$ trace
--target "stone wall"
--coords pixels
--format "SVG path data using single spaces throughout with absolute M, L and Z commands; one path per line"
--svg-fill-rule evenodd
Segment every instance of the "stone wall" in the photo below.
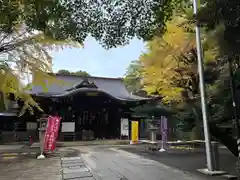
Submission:
M 29 136 L 32 136 L 33 141 L 38 141 L 38 135 L 36 131 L 37 130 L 34 130 L 30 131 L 15 131 L 17 132 L 11 131 L 2 131 L 0 134 L 0 141 L 3 143 L 9 142 L 24 141 L 29 141 Z

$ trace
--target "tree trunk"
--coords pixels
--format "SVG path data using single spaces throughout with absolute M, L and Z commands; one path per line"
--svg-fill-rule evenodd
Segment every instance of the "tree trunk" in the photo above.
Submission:
M 209 123 L 209 130 L 211 135 L 217 139 L 224 145 L 237 157 L 238 157 L 238 153 L 236 139 L 235 139 L 231 136 L 229 135 L 223 130 L 219 128 L 214 124 L 213 123 Z
M 192 131 L 194 139 L 192 140 L 200 140 L 201 138 L 201 119 L 198 113 L 197 109 L 194 105 L 193 103 L 192 108 L 193 112 L 195 116 L 195 128 L 193 128 L 193 133 Z

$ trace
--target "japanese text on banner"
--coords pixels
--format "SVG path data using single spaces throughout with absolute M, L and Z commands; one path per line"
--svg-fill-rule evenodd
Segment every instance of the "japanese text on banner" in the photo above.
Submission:
M 56 116 L 52 117 L 54 116 L 49 116 L 48 121 L 48 123 L 45 135 L 44 144 L 44 149 L 49 151 L 51 151 L 49 150 L 54 151 L 56 146 L 55 143 L 56 145 L 56 140 L 58 136 L 58 134 L 60 123 L 61 118 Z

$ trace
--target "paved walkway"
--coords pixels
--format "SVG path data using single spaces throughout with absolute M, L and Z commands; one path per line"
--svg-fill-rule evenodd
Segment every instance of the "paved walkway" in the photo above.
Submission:
M 210 178 L 208 177 L 201 177 L 197 175 L 189 174 L 177 169 L 165 165 L 152 159 L 152 160 L 143 156 L 125 151 L 117 147 L 99 146 L 78 146 L 80 147 L 60 148 L 59 152 L 61 157 L 55 157 L 39 160 L 30 157 L 9 161 L 0 161 L 0 180 L 40 180 L 170 180 L 205 180 Z
M 79 158 L 79 151 L 75 150 L 71 148 L 59 148 L 53 155 L 49 154 L 48 154 L 46 159 L 41 160 L 37 160 L 36 158 L 36 154 L 28 154 L 20 156 L 19 155 L 13 156 L 11 152 L 8 157 L 9 158 L 5 158 L 0 156 L 0 180 L 62 180 L 63 178 L 63 169 L 61 169 L 67 165 L 62 165 L 65 163 L 62 163 L 64 159 L 61 158 L 65 157 L 67 160 L 67 157 L 71 157 L 76 156 Z
M 35 158 L 24 158 L 20 160 L 6 161 L 7 162 L 1 161 L 0 164 L 0 180 L 62 180 L 62 176 L 60 158 L 51 158 L 42 160 L 38 160 Z
M 206 168 L 206 164 L 205 149 L 185 150 L 169 149 L 168 148 L 166 152 L 161 153 L 157 151 L 150 151 L 145 149 L 147 148 L 139 146 L 138 147 L 134 146 L 129 146 L 127 147 L 121 147 L 121 149 L 129 152 L 132 153 L 143 156 L 146 158 L 151 159 L 175 168 L 180 169 L 184 171 L 202 175 L 202 174 L 196 172 L 196 169 L 199 169 Z M 236 157 L 231 154 L 228 150 L 223 148 L 219 150 L 220 160 L 220 169 L 227 172 L 228 174 L 237 176 L 239 175 L 236 171 Z M 212 177 L 208 177 L 212 179 L 214 178 Z M 221 177 L 215 177 L 217 178 L 215 179 L 219 178 Z
M 61 158 L 62 171 L 63 175 L 62 176 L 64 180 L 79 180 L 77 179 L 86 180 L 95 180 L 95 179 L 92 172 L 91 171 L 86 165 L 84 161 L 81 157 L 71 157 L 67 158 Z
M 97 180 L 170 180 L 168 179 L 175 180 L 202 180 L 204 178 L 193 175 L 187 174 L 182 171 L 166 166 L 165 165 L 155 161 L 118 149 L 114 148 L 103 148 L 85 147 L 81 147 L 79 151 L 82 151 L 81 156 L 85 163 L 86 167 L 92 171 L 93 177 Z

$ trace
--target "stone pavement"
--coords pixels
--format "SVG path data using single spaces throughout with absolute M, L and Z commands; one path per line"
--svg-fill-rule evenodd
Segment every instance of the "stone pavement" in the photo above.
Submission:
M 128 147 L 120 147 L 122 150 L 142 156 L 146 158 L 154 160 L 167 165 L 168 166 L 183 170 L 184 171 L 193 173 L 199 175 L 203 175 L 195 170 L 198 169 L 206 168 L 206 164 L 205 149 L 185 150 L 172 149 L 168 149 L 165 152 L 161 153 L 157 151 L 150 151 L 145 148 L 146 147 L 136 146 L 130 146 Z M 220 161 L 220 169 L 233 176 L 239 176 L 239 175 L 236 171 L 236 157 L 230 152 L 225 148 L 221 148 L 223 149 L 219 149 Z M 222 178 L 219 176 L 215 178 L 217 179 Z M 214 177 L 210 177 L 208 178 L 214 179 Z
M 19 159 L 11 161 L 0 161 L 0 180 L 73 180 L 169 180 L 167 179 L 176 180 L 205 180 L 210 178 L 208 177 L 201 177 L 193 174 L 185 173 L 185 172 L 163 164 L 145 157 L 122 150 L 118 147 L 96 146 L 78 146 L 80 147 L 62 148 L 60 150 L 60 157 L 53 157 L 42 160 L 38 160 L 32 157 Z
M 184 172 L 149 159 L 115 148 L 109 148 L 103 147 L 99 148 L 95 147 L 79 147 L 79 149 L 82 153 L 81 152 L 81 157 L 85 162 L 86 168 L 92 172 L 92 176 L 97 180 L 170 180 L 168 179 L 175 180 L 201 180 L 208 179 L 201 177 L 190 174 L 187 174 Z M 84 178 L 80 180 L 85 180 Z M 80 160 L 79 163 L 80 166 Z
M 80 157 L 67 157 L 65 158 L 61 158 L 62 172 L 62 176 L 64 180 L 95 180 L 95 179 L 90 171 L 86 166 L 82 158 Z
M 47 154 L 47 158 L 42 160 L 36 160 L 36 154 L 32 154 L 20 155 L 16 153 L 15 156 L 11 153 L 8 154 L 8 158 L 5 159 L 6 156 L 1 156 L 5 154 L 0 154 L 0 175 L 0 180 L 63 180 L 63 172 L 66 173 L 66 170 L 63 171 L 63 168 L 70 166 L 73 168 L 68 171 L 69 172 L 74 169 L 69 163 L 73 164 L 72 159 L 67 161 L 67 157 L 76 157 L 79 159 L 79 151 L 71 148 L 58 148 L 54 154 Z M 73 165 L 78 165 L 78 161 Z M 75 168 L 80 168 L 79 166 L 75 166 Z
M 30 158 L 24 158 L 16 160 L 5 161 L 1 161 L 0 164 L 0 180 L 62 180 L 62 174 L 61 167 L 60 158 L 52 158 L 41 160 L 37 160 L 36 158 L 32 157 Z

